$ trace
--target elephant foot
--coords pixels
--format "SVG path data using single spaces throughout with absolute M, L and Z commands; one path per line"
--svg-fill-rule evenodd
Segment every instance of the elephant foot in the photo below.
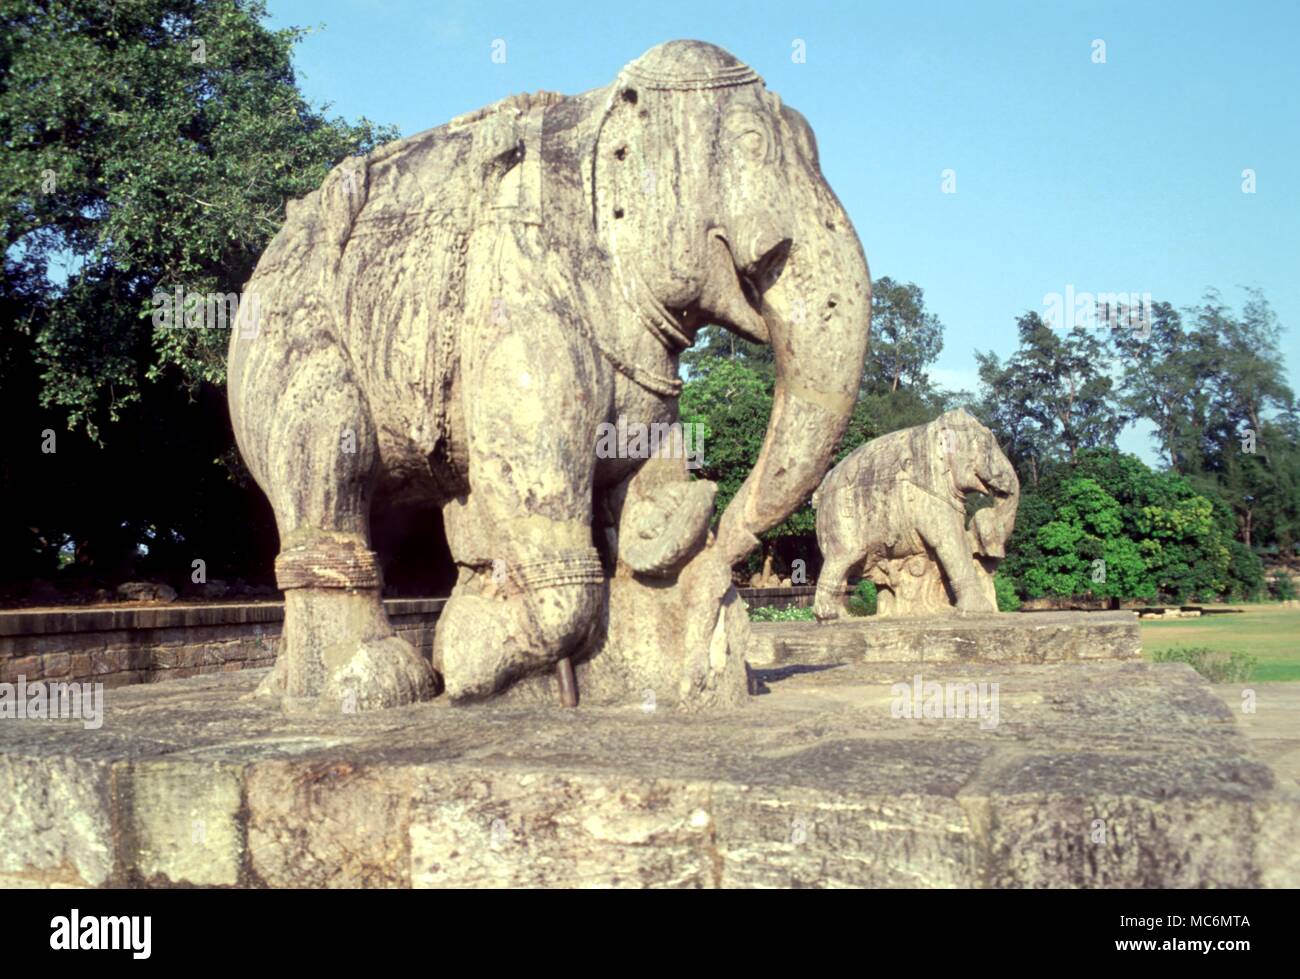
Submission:
M 428 663 L 403 639 L 391 637 L 363 641 L 350 657 L 345 658 L 334 651 L 332 658 L 343 662 L 328 674 L 319 692 L 312 696 L 288 696 L 288 665 L 281 657 L 254 691 L 241 699 L 278 703 L 286 713 L 350 713 L 401 706 L 429 699 L 436 694 L 436 677 Z
M 438 626 L 436 641 L 447 695 L 453 702 L 462 703 L 486 698 L 506 687 L 518 667 L 510 653 L 510 644 L 506 624 L 493 608 L 494 602 L 474 595 L 454 596 L 445 609 Z
M 329 670 L 318 694 L 308 697 L 282 696 L 281 704 L 286 713 L 313 713 L 318 714 L 351 713 L 403 706 L 429 699 L 436 694 L 436 677 L 431 667 L 408 642 L 396 636 L 365 640 L 350 650 L 342 645 L 326 650 L 325 661 Z M 274 673 L 262 683 L 273 689 Z
M 819 586 L 814 596 L 813 611 L 815 619 L 819 622 L 824 622 L 838 620 L 845 614 L 844 601 L 844 586 L 842 582 L 838 587 L 827 587 Z
M 462 704 L 488 699 L 528 674 L 543 671 L 558 661 L 570 643 L 549 641 L 543 628 L 530 635 L 524 627 L 532 621 L 521 606 L 471 594 L 452 597 L 440 618 L 435 641 L 435 660 L 444 679 L 446 693 L 452 702 Z M 545 609 L 554 615 L 556 608 Z
M 436 692 L 436 677 L 430 664 L 406 641 L 394 635 L 375 590 L 314 589 L 292 589 L 286 592 L 286 617 L 276 661 L 249 699 L 278 702 L 286 712 L 346 713 L 400 706 L 431 698 Z
M 253 692 L 243 696 L 240 700 L 270 700 L 283 698 L 287 690 L 287 665 L 284 657 L 277 657 L 272 667 Z
M 543 561 L 523 562 L 509 567 L 503 583 L 481 573 L 462 579 L 448 601 L 438 622 L 434 643 L 434 664 L 443 676 L 448 699 L 458 703 L 481 700 L 501 692 L 517 680 L 553 668 L 559 660 L 584 650 L 598 621 L 604 594 L 604 573 L 594 549 L 558 553 Z
M 991 602 L 983 595 L 978 593 L 973 597 L 959 598 L 953 611 L 959 616 L 970 616 L 983 615 L 998 611 L 995 599 Z

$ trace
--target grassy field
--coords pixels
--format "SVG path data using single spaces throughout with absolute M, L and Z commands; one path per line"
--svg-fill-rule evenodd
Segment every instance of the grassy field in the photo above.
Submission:
M 1271 604 L 1246 604 L 1238 606 L 1219 606 L 1242 609 L 1240 613 L 1214 614 L 1191 619 L 1164 621 L 1142 621 L 1140 627 L 1144 652 L 1148 659 L 1155 650 L 1178 646 L 1205 647 L 1226 652 L 1239 651 L 1258 658 L 1258 666 L 1251 680 L 1257 681 L 1300 681 L 1300 607 Z

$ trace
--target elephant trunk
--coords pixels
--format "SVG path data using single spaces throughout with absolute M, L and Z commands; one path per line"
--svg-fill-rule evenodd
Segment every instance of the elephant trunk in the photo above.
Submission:
M 817 486 L 832 459 L 856 402 L 869 335 L 871 308 L 871 282 L 865 255 L 848 217 L 828 190 L 822 189 L 818 206 L 808 208 L 773 282 L 761 294 L 761 313 L 774 353 L 776 377 L 773 405 L 758 462 L 722 516 L 715 545 L 721 558 L 731 565 L 743 558 L 757 545 L 757 537 L 796 510 Z
M 1013 467 L 990 438 L 991 444 L 989 455 L 988 476 L 980 475 L 992 493 L 1001 499 L 1007 497 L 1019 497 L 1019 479 Z
M 989 557 L 1000 558 L 1005 557 L 1005 544 L 1013 530 L 1019 501 L 1019 481 L 1014 469 L 994 444 L 990 453 L 989 472 L 987 476 L 981 475 L 981 479 L 994 496 L 991 518 L 985 535 L 987 548 L 984 553 Z

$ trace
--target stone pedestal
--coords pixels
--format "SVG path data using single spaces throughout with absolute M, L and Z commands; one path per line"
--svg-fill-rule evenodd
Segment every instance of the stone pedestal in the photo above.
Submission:
M 1248 746 L 1229 709 L 1186 665 L 1104 662 L 1024 666 L 924 662 L 756 670 L 757 696 L 740 709 L 712 716 L 641 708 L 493 704 L 457 708 L 440 701 L 373 713 L 291 717 L 242 698 L 261 678 L 255 670 L 110 690 L 102 729 L 46 720 L 0 721 L 0 884 L 95 886 L 180 884 L 294 887 L 565 886 L 1246 887 L 1300 884 L 1300 805 Z
M 1137 659 L 1141 653 L 1138 617 L 1129 611 L 1087 613 L 1063 612 L 952 615 L 901 618 L 849 617 L 823 623 L 801 622 L 752 623 L 747 661 L 753 665 L 895 662 L 904 663 L 1050 663 Z

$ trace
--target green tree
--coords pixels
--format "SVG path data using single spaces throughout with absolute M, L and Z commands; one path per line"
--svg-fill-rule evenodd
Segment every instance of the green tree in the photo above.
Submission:
M 680 415 L 683 423 L 702 426 L 704 464 L 695 474 L 718 484 L 718 492 L 715 501 L 715 512 L 720 515 L 738 491 L 758 458 L 765 435 L 773 398 L 773 381 L 740 360 L 714 359 L 702 362 L 696 374 L 684 385 L 680 402 Z
M 708 365 L 715 360 L 724 359 L 740 361 L 765 377 L 775 378 L 775 363 L 772 348 L 768 345 L 752 343 L 719 326 L 708 325 L 699 329 L 695 344 L 683 353 L 681 359 L 688 377 L 693 376 L 707 369 Z
M 1205 335 L 1190 334 L 1184 329 L 1181 315 L 1167 302 L 1153 303 L 1145 331 L 1122 332 L 1116 335 L 1124 355 L 1120 396 L 1121 402 L 1132 417 L 1148 419 L 1155 427 L 1153 438 L 1170 468 L 1182 472 L 1201 470 L 1202 438 L 1209 412 L 1210 392 L 1203 379 L 1213 370 L 1215 351 Z
M 1274 545 L 1291 550 L 1300 526 L 1300 435 L 1294 394 L 1284 380 L 1280 324 L 1263 294 L 1248 289 L 1240 314 L 1230 308 L 1211 290 L 1199 305 L 1186 310 L 1186 321 L 1166 303 L 1155 304 L 1149 334 L 1123 333 L 1117 335 L 1124 352 L 1122 399 L 1131 415 L 1152 421 L 1156 429 L 1154 436 L 1171 468 L 1194 479 L 1203 491 L 1220 495 L 1235 515 L 1236 534 L 1245 546 Z
M 1013 580 L 1024 596 L 1063 595 L 1148 599 L 1158 594 L 1172 599 L 1257 596 L 1263 584 L 1262 564 L 1252 552 L 1232 539 L 1233 516 L 1217 495 L 1199 494 L 1187 478 L 1172 472 L 1155 472 L 1134 456 L 1103 449 L 1081 450 L 1074 464 L 1057 463 L 1022 496 L 1017 522 L 999 573 Z
M 943 326 L 936 315 L 926 311 L 923 290 L 914 283 L 900 283 L 883 276 L 872 284 L 872 327 L 871 346 L 864 383 L 869 393 L 897 392 L 901 384 L 922 391 L 928 388 L 929 380 L 925 370 L 938 357 L 943 345 Z
M 1156 587 L 1138 546 L 1122 533 L 1123 521 L 1120 504 L 1094 480 L 1087 477 L 1077 477 L 1063 481 L 1057 494 L 1053 518 L 1038 529 L 1037 540 L 1042 556 L 1040 561 L 1026 569 L 1022 581 L 1028 596 L 1089 596 L 1099 598 L 1149 598 L 1155 595 Z
M 1097 333 L 1078 325 L 1063 333 L 1053 329 L 1035 312 L 1030 311 L 1018 319 L 1019 347 L 1004 365 L 993 352 L 976 352 L 982 395 L 978 413 L 998 436 L 1011 460 L 1036 483 L 1044 463 L 1061 457 L 1072 462 L 1081 449 L 1112 445 L 1125 420 L 1117 407 L 1109 372 L 1110 354 Z
M 87 567 L 135 560 L 142 545 L 156 562 L 172 547 L 207 558 L 214 574 L 223 560 L 265 565 L 265 505 L 241 486 L 221 391 L 228 332 L 223 329 L 157 329 L 150 319 L 155 291 L 236 294 L 283 218 L 285 201 L 313 190 L 336 162 L 397 135 L 366 121 L 345 124 L 304 101 L 295 84 L 290 52 L 304 31 L 267 29 L 264 4 L 250 0 L 135 0 L 131 2 L 2 0 L 0 14 L 0 228 L 5 250 L 0 303 L 0 399 L 12 436 L 0 452 L 0 487 L 8 505 L 0 522 L 7 572 L 19 578 L 52 568 L 72 546 Z M 46 430 L 59 432 L 56 454 L 39 450 Z

